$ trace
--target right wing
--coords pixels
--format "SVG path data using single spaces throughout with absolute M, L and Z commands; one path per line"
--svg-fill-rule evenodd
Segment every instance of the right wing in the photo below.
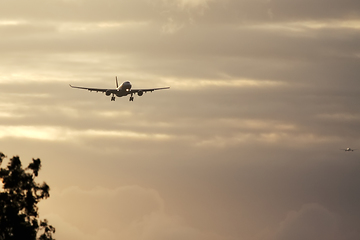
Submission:
M 83 89 L 87 90 L 91 92 L 93 91 L 98 92 L 107 92 L 114 93 L 118 90 L 114 89 L 110 89 L 94 88 L 89 88 L 85 87 L 73 86 L 70 84 L 69 83 L 70 87 L 74 88 Z
M 148 92 L 152 92 L 156 90 L 170 89 L 169 88 L 171 87 L 162 87 L 160 88 L 144 89 L 131 89 L 131 93 L 136 93 L 141 91 L 145 93 Z

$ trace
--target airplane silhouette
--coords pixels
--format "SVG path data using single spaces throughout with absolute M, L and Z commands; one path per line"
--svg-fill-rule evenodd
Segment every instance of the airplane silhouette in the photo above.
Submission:
M 170 87 L 155 88 L 147 89 L 132 89 L 132 84 L 128 81 L 123 82 L 120 86 L 118 83 L 118 80 L 116 76 L 116 88 L 114 89 L 95 88 L 81 87 L 77 86 L 73 86 L 69 83 L 70 87 L 75 88 L 89 90 L 91 93 L 92 91 L 99 92 L 103 92 L 108 96 L 112 95 L 111 100 L 111 101 L 115 101 L 115 96 L 120 97 L 126 96 L 130 94 L 130 98 L 129 101 L 133 101 L 134 99 L 134 94 L 138 94 L 137 95 L 142 97 L 143 93 L 150 92 L 157 90 L 169 89 Z
M 348 147 L 348 148 L 344 149 L 340 149 L 340 150 L 349 151 L 353 151 L 358 149 L 352 149 Z

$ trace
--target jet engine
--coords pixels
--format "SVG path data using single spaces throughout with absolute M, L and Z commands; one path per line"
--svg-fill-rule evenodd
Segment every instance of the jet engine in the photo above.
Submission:
M 107 97 L 108 96 L 111 95 L 111 91 L 107 90 L 106 91 L 105 93 Z
M 143 95 L 143 91 L 141 90 L 137 92 L 138 96 L 142 96 Z

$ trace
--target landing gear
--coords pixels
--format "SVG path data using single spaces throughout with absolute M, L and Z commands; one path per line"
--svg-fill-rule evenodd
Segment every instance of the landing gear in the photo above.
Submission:
M 133 94 L 132 92 L 129 100 L 129 101 L 133 101 L 134 99 Z
M 111 101 L 115 101 L 115 97 L 114 94 L 111 98 Z

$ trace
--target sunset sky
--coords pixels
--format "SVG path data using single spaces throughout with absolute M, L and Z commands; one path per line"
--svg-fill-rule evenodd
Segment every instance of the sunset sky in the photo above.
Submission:
M 19 155 L 25 167 L 34 157 L 42 160 L 39 182 L 45 181 L 50 187 L 50 198 L 39 204 L 40 219 L 46 218 L 56 229 L 55 238 L 59 240 L 348 240 L 360 239 L 360 0 L 15 0 L 0 0 L 0 151 L 9 157 Z M 115 88 L 115 75 L 120 82 L 131 81 L 133 88 L 171 87 L 170 89 L 148 93 L 129 102 L 129 97 L 117 98 L 114 103 L 105 94 L 70 88 L 69 84 L 88 87 Z M 359 149 L 349 153 L 341 150 L 348 147 Z

